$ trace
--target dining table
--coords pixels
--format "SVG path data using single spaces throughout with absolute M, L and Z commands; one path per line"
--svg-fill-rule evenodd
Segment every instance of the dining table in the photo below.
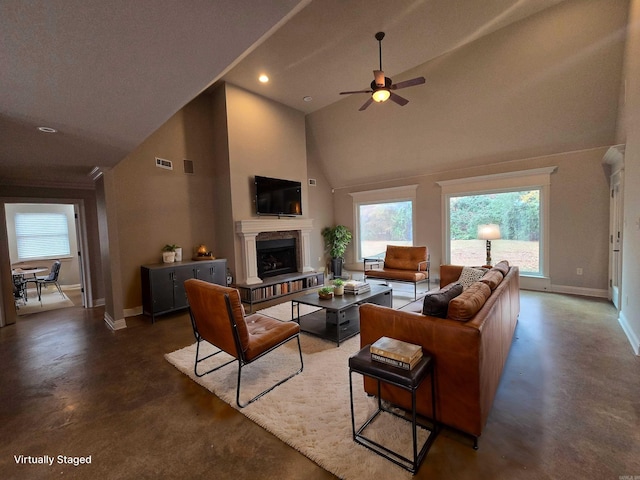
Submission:
M 49 271 L 49 269 L 45 267 L 19 267 L 12 270 L 13 280 L 15 287 L 14 292 L 15 300 L 22 299 L 27 303 L 27 290 L 26 286 L 29 281 L 37 282 L 37 274 Z

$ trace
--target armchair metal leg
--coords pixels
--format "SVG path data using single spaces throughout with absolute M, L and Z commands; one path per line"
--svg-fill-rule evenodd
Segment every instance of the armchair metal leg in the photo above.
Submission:
M 254 402 L 275 388 L 280 385 L 302 372 L 304 367 L 299 335 L 295 335 L 298 345 L 300 363 L 300 367 L 296 372 L 281 380 L 244 403 L 240 402 L 241 375 L 243 363 L 239 360 L 236 401 L 237 405 L 241 408 L 243 408 Z M 272 348 L 258 357 L 256 359 L 293 339 L 295 337 L 291 337 Z
M 220 350 L 199 359 L 199 351 L 200 343 L 205 340 L 201 338 L 197 338 L 197 345 L 196 356 L 194 364 L 194 372 L 197 377 L 201 377 L 208 374 L 213 372 L 233 362 L 237 359 L 233 358 L 227 362 L 203 373 L 198 373 L 198 364 L 224 351 Z

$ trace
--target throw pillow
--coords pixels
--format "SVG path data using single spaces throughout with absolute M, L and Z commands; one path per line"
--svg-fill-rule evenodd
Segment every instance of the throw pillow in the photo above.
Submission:
M 452 300 L 449 305 L 447 318 L 454 320 L 466 322 L 475 316 L 485 303 L 491 294 L 491 289 L 487 284 L 480 282 L 476 282 L 468 288 L 460 295 Z
M 461 273 L 458 282 L 462 284 L 464 290 L 472 284 L 480 280 L 484 274 L 485 270 L 477 268 L 468 267 L 464 266 Z
M 463 289 L 462 285 L 456 282 L 448 285 L 435 292 L 427 293 L 424 299 L 422 313 L 425 315 L 434 316 L 442 318 L 446 318 L 447 316 L 448 306 L 450 301 L 462 293 Z

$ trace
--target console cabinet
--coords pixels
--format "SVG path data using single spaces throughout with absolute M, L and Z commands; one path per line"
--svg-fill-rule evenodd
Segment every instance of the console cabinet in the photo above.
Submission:
M 221 285 L 226 285 L 226 259 L 221 259 L 202 261 L 188 261 L 147 265 L 141 266 L 141 274 L 143 313 L 151 317 L 153 323 L 157 315 L 168 313 L 187 308 L 188 306 L 184 284 L 187 279 L 194 278 Z

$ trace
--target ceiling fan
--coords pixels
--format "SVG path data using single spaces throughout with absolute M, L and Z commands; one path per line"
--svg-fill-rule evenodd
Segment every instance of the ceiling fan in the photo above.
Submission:
M 379 53 L 380 65 L 379 70 L 374 70 L 374 79 L 370 85 L 370 89 L 364 90 L 340 92 L 340 95 L 362 93 L 371 93 L 371 97 L 360 107 L 359 111 L 365 110 L 374 101 L 380 103 L 389 99 L 401 106 L 406 105 L 409 101 L 393 92 L 395 90 L 425 83 L 425 77 L 419 77 L 393 84 L 392 80 L 384 75 L 382 68 L 382 51 L 381 42 L 385 36 L 385 32 L 377 32 L 375 37 L 379 44 Z

